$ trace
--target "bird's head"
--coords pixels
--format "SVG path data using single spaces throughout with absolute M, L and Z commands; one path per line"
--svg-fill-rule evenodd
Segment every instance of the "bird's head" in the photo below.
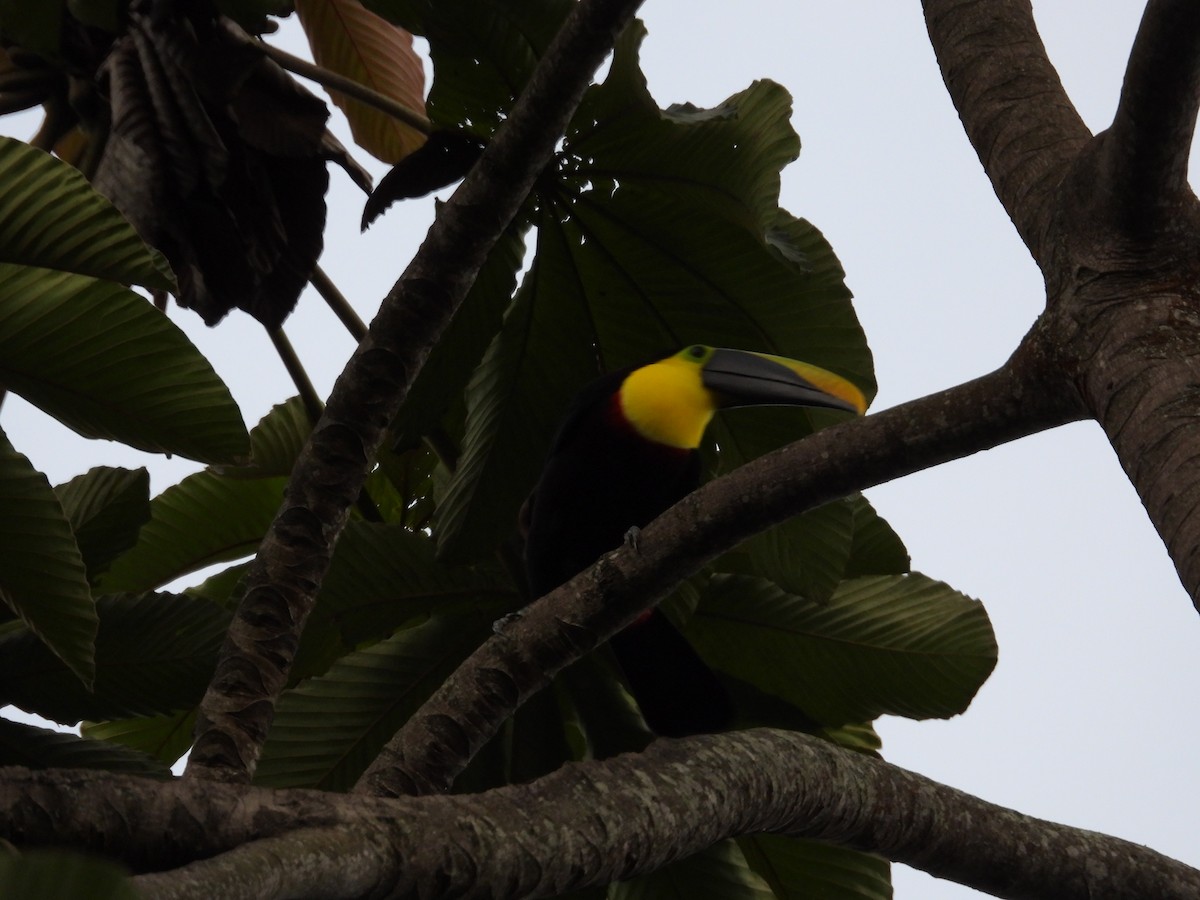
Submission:
M 694 344 L 673 355 L 631 371 L 618 388 L 622 412 L 640 434 L 659 443 L 686 449 L 698 447 L 705 429 L 718 409 L 744 406 L 785 405 L 827 408 L 862 414 L 867 406 L 862 391 L 845 379 L 819 367 L 784 357 Z

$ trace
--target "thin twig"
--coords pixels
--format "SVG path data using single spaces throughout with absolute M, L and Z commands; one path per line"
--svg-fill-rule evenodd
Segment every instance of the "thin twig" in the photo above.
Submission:
M 347 329 L 356 342 L 361 342 L 367 333 L 367 326 L 322 268 L 315 266 L 309 281 Z
M 311 424 L 315 424 L 319 420 L 324 407 L 320 397 L 308 376 L 294 348 L 281 328 L 269 332 L 270 338 L 284 366 L 296 387 Z
M 433 129 L 433 125 L 427 117 L 356 81 L 323 68 L 262 41 L 251 41 L 251 45 L 286 70 L 316 82 L 330 90 L 339 92 L 387 114 L 418 131 L 428 135 Z
M 324 407 L 301 362 L 293 347 L 280 328 L 270 333 L 273 344 L 293 381 L 296 386 L 310 423 L 314 427 L 319 420 Z M 375 503 L 366 492 L 365 483 L 356 500 L 356 507 L 367 521 L 376 522 L 384 522 L 383 517 Z

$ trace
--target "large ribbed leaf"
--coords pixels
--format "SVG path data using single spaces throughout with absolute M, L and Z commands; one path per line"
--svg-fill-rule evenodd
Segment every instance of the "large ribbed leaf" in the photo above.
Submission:
M 73 530 L 89 579 L 93 580 L 117 556 L 134 545 L 141 526 L 150 519 L 148 471 L 143 468 L 132 470 L 110 467 L 97 467 L 53 489 Z
M 256 774 L 256 783 L 277 787 L 305 786 L 331 790 L 348 790 L 399 726 L 491 632 L 490 617 L 478 615 L 439 615 L 409 627 L 363 651 L 350 654 L 335 664 L 326 675 L 314 678 L 282 695 Z
M 963 712 L 996 663 L 997 646 L 983 605 L 924 575 L 862 577 L 844 582 L 823 606 L 788 594 L 764 579 L 735 575 L 714 575 L 687 630 L 708 662 L 796 705 L 821 722 L 833 724 L 868 721 L 886 713 L 916 718 L 946 717 Z
M 441 126 L 468 125 L 478 133 L 489 133 L 501 123 L 573 4 L 567 0 L 457 0 L 366 0 L 364 5 L 428 40 L 435 74 L 428 101 L 428 116 Z
M 819 603 L 829 599 L 842 577 L 852 549 L 855 517 L 853 508 L 848 501 L 838 500 L 791 519 L 745 542 L 728 558 L 717 565 L 727 571 L 761 575 L 791 593 Z
M 249 459 L 243 465 L 214 467 L 215 472 L 234 478 L 260 478 L 272 476 L 289 476 L 297 458 L 312 430 L 312 424 L 300 398 L 296 396 L 273 406 L 251 430 L 249 435 L 250 447 Z
M 0 601 L 18 615 L 30 629 L 85 685 L 91 685 L 94 675 L 94 646 L 98 622 L 82 558 L 63 509 L 44 475 L 36 470 L 25 456 L 17 452 L 0 429 Z
M 730 840 L 719 843 L 702 852 L 652 873 L 612 885 L 609 891 L 609 900 L 773 900 L 774 896 L 767 882 L 752 869 L 735 841 Z
M 124 591 L 138 593 L 156 589 L 188 573 L 209 565 L 250 555 L 257 547 L 279 508 L 286 483 L 285 478 L 235 479 L 202 470 L 169 488 L 151 501 L 151 519 L 142 529 L 134 547 L 116 560 L 98 582 L 98 590 L 112 593 Z
M 58 768 L 88 768 L 165 778 L 171 775 L 168 767 L 144 754 L 119 745 L 79 737 L 75 735 L 48 730 L 0 718 L 0 766 L 22 766 L 35 769 Z
M 41 900 L 75 900 L 80 897 L 89 900 L 139 900 L 140 895 L 127 878 L 124 870 L 114 863 L 93 855 L 44 850 L 34 850 L 20 853 L 8 852 L 0 856 L 0 896 L 11 898 L 37 898 Z
M 591 90 L 566 139 L 559 181 L 540 181 L 537 255 L 497 337 L 468 388 L 467 426 L 459 465 L 439 510 L 437 532 L 441 551 L 470 558 L 483 555 L 512 532 L 520 505 L 535 481 L 549 441 L 570 397 L 599 372 L 648 359 L 692 342 L 723 344 L 770 351 L 807 360 L 846 375 L 872 393 L 871 359 L 833 252 L 815 228 L 776 209 L 780 169 L 795 157 L 799 143 L 788 121 L 791 100 L 780 86 L 761 81 L 712 110 L 656 109 L 636 65 L 641 29 L 634 26 L 623 36 L 605 84 Z M 792 440 L 833 418 L 783 410 Z M 730 421 L 713 433 L 733 466 L 749 456 L 737 452 Z M 822 576 L 811 579 L 810 590 L 827 592 L 849 550 L 843 547 Z
M 174 280 L 166 260 L 143 242 L 134 229 L 105 197 L 95 191 L 78 170 L 40 150 L 8 137 L 0 137 L 0 175 L 6 188 L 0 194 L 0 261 L 78 274 L 122 284 L 138 284 L 166 290 L 174 289 Z
M 207 462 L 230 462 L 247 452 L 247 437 L 240 413 L 224 383 L 181 331 L 144 299 L 115 283 L 64 272 L 0 263 L 0 382 L 86 437 L 113 439 L 146 451 L 174 453 Z
M 325 671 L 333 660 L 364 643 L 387 637 L 404 622 L 431 613 L 459 614 L 476 609 L 493 620 L 518 607 L 522 601 L 519 593 L 495 563 L 473 567 L 450 566 L 435 560 L 433 542 L 425 535 L 394 524 L 350 523 L 342 534 L 306 629 L 294 664 L 294 674 L 311 674 Z
M 597 374 L 588 354 L 590 337 L 588 323 L 578 306 L 558 290 L 572 276 L 568 252 L 554 227 L 540 227 L 536 260 L 467 389 L 467 424 L 458 466 L 438 509 L 439 553 L 452 558 L 481 557 L 516 527 L 518 510 L 537 479 L 548 440 L 576 388 Z M 549 217 L 542 216 L 541 226 L 549 224 Z
M 412 35 L 366 9 L 359 0 L 296 0 L 296 11 L 305 32 L 316 64 L 368 87 L 420 115 L 424 115 L 424 67 L 413 48 Z M 426 135 L 378 109 L 353 99 L 338 91 L 329 91 L 331 98 L 347 117 L 356 143 L 384 162 L 395 163 L 425 143 Z
M 83 722 L 80 729 L 85 737 L 98 741 L 109 741 L 141 752 L 168 766 L 173 765 L 191 746 L 196 713 L 194 709 L 161 716 L 142 717 L 94 723 Z
M 769 884 L 777 900 L 891 900 L 890 864 L 887 860 L 855 851 L 805 840 L 765 834 L 739 838 L 737 842 L 751 868 Z
M 854 510 L 854 535 L 850 558 L 846 565 L 845 576 L 849 578 L 870 575 L 903 574 L 910 571 L 910 557 L 903 542 L 887 521 L 880 516 L 863 495 L 855 495 L 847 499 Z
M 8 632 L 0 637 L 0 705 L 12 704 L 63 724 L 140 715 L 165 714 L 198 704 L 208 683 L 230 618 L 229 613 L 205 599 L 173 594 L 148 594 L 140 596 L 106 596 L 98 599 L 99 631 L 96 641 L 94 691 L 84 690 L 65 665 L 28 632 Z

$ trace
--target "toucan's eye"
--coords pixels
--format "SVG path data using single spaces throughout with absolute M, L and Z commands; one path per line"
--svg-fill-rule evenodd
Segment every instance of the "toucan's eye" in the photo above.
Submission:
M 692 345 L 687 351 L 690 356 L 695 359 L 701 359 L 707 354 L 707 348 L 701 345 Z

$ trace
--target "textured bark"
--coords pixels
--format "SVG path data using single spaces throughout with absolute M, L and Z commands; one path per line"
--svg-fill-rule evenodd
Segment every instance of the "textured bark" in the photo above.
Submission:
M 1028 0 L 924 0 L 926 24 L 949 93 L 960 115 L 963 126 L 1000 200 L 1036 261 L 1042 265 L 1050 253 L 1051 227 L 1056 216 L 1057 187 L 1091 136 L 1068 98 L 1041 42 Z
M 1156 0 L 1148 4 L 1128 65 L 1118 111 L 1111 129 L 1091 139 L 1075 115 L 1037 37 L 1027 1 L 926 0 L 928 29 L 948 88 L 988 176 L 1043 273 L 1049 291 L 1043 326 L 1061 380 L 1074 385 L 1090 415 L 1101 424 L 1173 559 L 1185 587 L 1200 606 L 1200 365 L 1200 209 L 1186 181 L 1186 166 L 1200 99 L 1200 6 L 1189 0 Z
M 334 547 L 385 433 L 421 365 L 468 290 L 493 243 L 513 216 L 550 155 L 595 71 L 640 0 L 584 0 L 569 17 L 484 156 L 442 210 L 413 261 L 386 298 L 367 335 L 336 382 L 322 418 L 297 462 L 282 506 L 244 582 L 245 589 L 204 700 L 187 774 L 212 780 L 247 781 L 252 774 L 305 624 Z
M 0 835 L 27 845 L 65 839 L 103 850 L 94 817 L 100 813 L 129 831 L 130 847 L 167 843 L 177 854 L 185 831 L 196 841 L 193 856 L 235 846 L 232 851 L 172 872 L 138 877 L 135 883 L 146 898 L 251 898 L 277 896 L 331 900 L 378 896 L 542 897 L 651 871 L 727 837 L 766 831 L 823 840 L 874 852 L 1006 898 L 1200 898 L 1200 872 L 1144 848 L 1110 837 L 1039 820 L 990 804 L 879 760 L 800 734 L 761 729 L 733 734 L 654 742 L 644 753 L 570 765 L 532 784 L 506 787 L 478 795 L 385 800 L 179 781 L 168 784 L 101 773 L 34 773 L 14 768 L 0 772 Z
M 360 780 L 356 790 L 385 796 L 416 795 L 443 791 L 522 701 L 547 684 L 558 671 L 616 633 L 698 568 L 751 535 L 838 497 L 1082 417 L 1075 394 L 1046 378 L 1045 349 L 1034 337 L 1000 370 L 982 378 L 850 423 L 832 427 L 762 458 L 704 486 L 642 530 L 636 549 L 623 547 L 530 607 L 478 650 L 397 733 Z

